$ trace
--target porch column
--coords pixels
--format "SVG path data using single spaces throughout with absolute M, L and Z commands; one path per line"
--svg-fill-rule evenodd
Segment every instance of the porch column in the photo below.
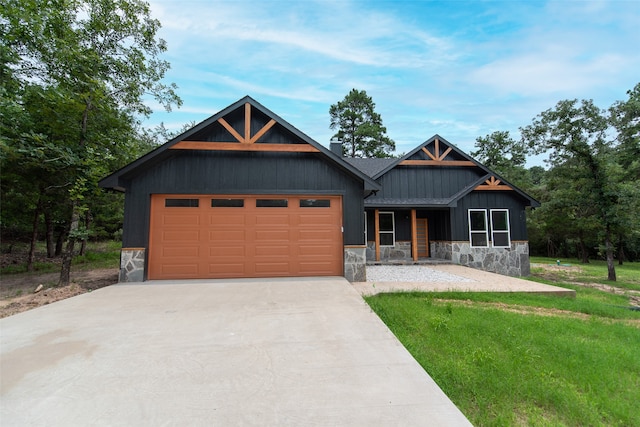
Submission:
M 413 261 L 418 261 L 418 249 L 417 244 L 418 246 L 417 229 L 417 219 L 416 210 L 412 208 L 411 213 L 411 249 Z
M 379 224 L 379 210 L 375 209 L 374 213 L 375 231 L 375 257 L 376 261 L 380 261 L 380 245 Z

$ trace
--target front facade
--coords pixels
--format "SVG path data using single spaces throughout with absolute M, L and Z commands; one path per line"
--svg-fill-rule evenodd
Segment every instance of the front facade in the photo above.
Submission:
M 529 256 L 525 212 L 526 206 L 539 206 L 538 202 L 502 179 L 440 136 L 436 135 L 400 159 L 346 159 L 353 165 L 369 175 L 379 183 L 382 189 L 365 200 L 367 259 L 371 262 L 395 262 L 418 261 L 422 259 L 438 259 L 511 276 L 529 275 Z
M 125 192 L 125 213 L 120 281 L 174 279 L 340 275 L 352 281 L 365 281 L 365 260 L 441 258 L 458 263 L 514 275 L 528 274 L 524 207 L 536 201 L 500 181 L 481 166 L 465 157 L 438 136 L 401 159 L 366 159 L 380 162 L 365 166 L 347 160 L 325 148 L 249 97 L 245 97 L 181 135 L 102 180 L 101 187 Z M 429 149 L 442 164 L 416 163 Z M 466 161 L 468 165 L 448 164 L 452 161 Z

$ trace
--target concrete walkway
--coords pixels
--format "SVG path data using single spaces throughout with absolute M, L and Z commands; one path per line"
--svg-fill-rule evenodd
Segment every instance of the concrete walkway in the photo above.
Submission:
M 483 271 L 463 266 L 450 264 L 442 265 L 429 264 L 427 268 L 462 278 L 460 282 L 452 281 L 433 281 L 427 276 L 411 282 L 392 281 L 384 282 L 360 282 L 352 284 L 356 290 L 363 295 L 371 295 L 383 292 L 414 291 L 437 292 L 455 291 L 470 292 L 524 292 L 562 296 L 575 297 L 575 290 L 548 285 L 527 280 Z
M 91 425 L 146 426 L 234 426 L 239 425 L 284 426 L 330 425 L 335 426 L 469 426 L 466 419 L 343 278 L 301 279 L 158 282 L 111 286 L 0 320 L 0 426 L 32 425 L 61 426 Z

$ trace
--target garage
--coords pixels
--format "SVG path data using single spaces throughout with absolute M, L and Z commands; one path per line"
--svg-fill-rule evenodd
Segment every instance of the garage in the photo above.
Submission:
M 148 269 L 148 279 L 184 279 L 207 278 L 316 276 L 343 275 L 342 196 L 310 195 L 194 195 L 152 194 L 151 200 Z

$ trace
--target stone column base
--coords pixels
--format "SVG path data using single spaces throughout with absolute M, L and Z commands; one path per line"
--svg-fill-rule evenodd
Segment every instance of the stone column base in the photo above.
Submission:
M 141 282 L 144 280 L 145 260 L 146 248 L 121 248 L 121 254 L 120 267 L 119 282 Z
M 366 246 L 344 246 L 344 277 L 351 282 L 366 282 Z

